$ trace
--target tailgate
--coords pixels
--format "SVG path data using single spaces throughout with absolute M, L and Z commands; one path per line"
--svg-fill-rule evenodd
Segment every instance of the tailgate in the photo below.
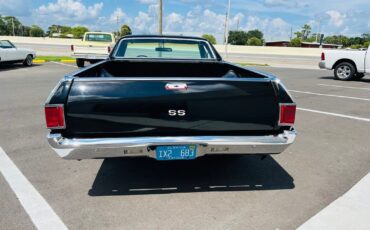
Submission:
M 197 136 L 204 135 L 246 135 L 252 132 L 270 132 L 277 129 L 277 124 L 279 113 L 278 101 L 271 81 L 266 79 L 157 79 L 110 79 L 95 78 L 83 79 L 76 78 L 72 85 L 66 106 L 66 135 L 72 137 L 107 136 L 176 136 L 193 135 Z
M 110 53 L 110 49 L 107 47 L 111 47 L 108 45 L 105 46 L 89 45 L 84 46 L 80 45 L 75 45 L 74 48 L 74 54 L 94 54 L 107 55 Z

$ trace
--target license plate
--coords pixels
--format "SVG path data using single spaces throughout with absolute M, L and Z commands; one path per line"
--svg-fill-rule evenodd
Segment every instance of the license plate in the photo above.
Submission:
M 197 146 L 195 145 L 180 145 L 178 146 L 158 146 L 156 149 L 156 159 L 159 160 L 163 161 L 174 160 L 192 160 L 196 158 Z

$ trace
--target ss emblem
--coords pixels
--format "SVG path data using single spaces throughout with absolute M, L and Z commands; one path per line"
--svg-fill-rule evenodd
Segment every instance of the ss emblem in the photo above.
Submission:
M 182 117 L 186 115 L 186 111 L 184 110 L 169 110 L 168 112 L 169 116 L 175 117 L 173 116 L 178 116 Z

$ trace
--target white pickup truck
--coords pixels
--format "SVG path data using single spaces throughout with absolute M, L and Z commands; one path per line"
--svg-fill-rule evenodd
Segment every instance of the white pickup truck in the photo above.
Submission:
M 115 37 L 113 33 L 99 32 L 88 32 L 84 34 L 82 42 L 75 44 L 71 45 L 71 52 L 72 52 L 71 56 L 76 58 L 76 63 L 78 67 L 84 67 L 86 61 L 93 63 L 106 59 L 109 55 L 111 50 L 115 43 Z
M 335 79 L 340 80 L 346 81 L 359 79 L 364 78 L 365 74 L 370 73 L 370 55 L 369 49 L 365 50 L 325 50 L 322 52 L 321 59 L 319 66 L 322 69 L 326 69 L 333 70 L 334 68 L 334 73 Z

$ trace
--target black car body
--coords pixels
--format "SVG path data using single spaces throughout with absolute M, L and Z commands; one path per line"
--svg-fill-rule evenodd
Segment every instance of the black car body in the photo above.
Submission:
M 296 135 L 293 128 L 296 106 L 293 100 L 281 82 L 273 76 L 223 61 L 221 57 L 209 42 L 201 38 L 168 36 L 127 36 L 118 41 L 109 59 L 90 66 L 64 77 L 50 95 L 46 103 L 45 110 L 47 125 L 50 130 L 48 137 L 49 145 L 64 159 L 85 159 L 119 157 L 147 156 L 162 160 L 172 160 L 191 159 L 208 154 L 275 154 L 280 153 L 293 143 Z

